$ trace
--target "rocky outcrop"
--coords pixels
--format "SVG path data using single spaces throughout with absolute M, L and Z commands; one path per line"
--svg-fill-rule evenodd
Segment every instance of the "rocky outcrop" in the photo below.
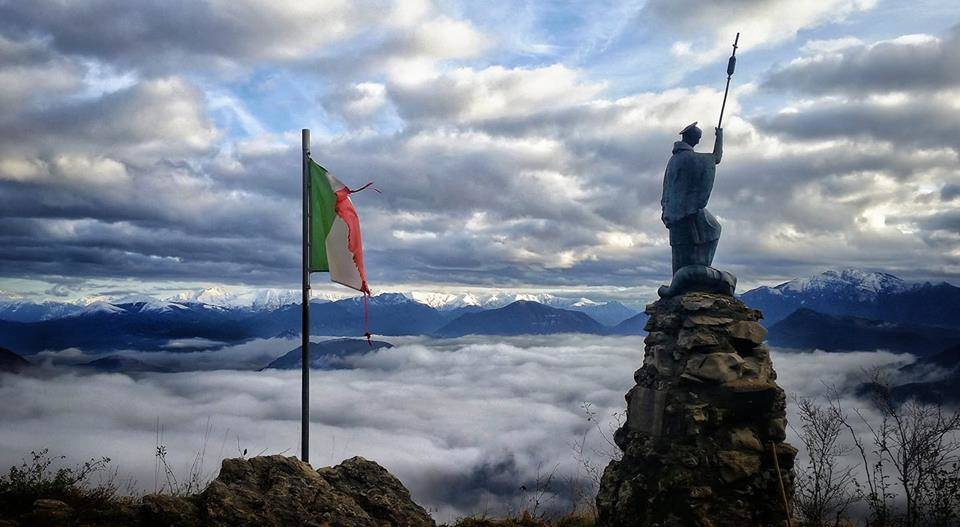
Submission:
M 412 501 L 408 492 L 398 480 L 377 464 L 358 457 L 352 458 L 335 467 L 325 468 L 316 471 L 295 457 L 267 456 L 248 459 L 224 459 L 220 474 L 197 499 L 203 525 L 214 526 L 247 525 L 270 526 L 302 525 L 307 526 L 336 525 L 344 527 L 371 527 L 385 525 L 432 526 L 433 522 L 425 510 Z
M 34 502 L 32 511 L 15 519 L 0 518 L 0 525 L 47 527 L 78 525 L 160 527 L 286 527 L 291 526 L 326 527 L 434 527 L 435 523 L 425 509 L 413 502 L 407 489 L 385 469 L 376 463 L 355 456 L 336 466 L 316 470 L 297 458 L 275 455 L 241 459 L 224 459 L 219 476 L 200 494 L 188 496 L 146 495 L 139 502 L 120 500 L 91 509 L 86 503 L 83 511 L 57 500 L 39 499 Z
M 780 484 L 781 480 L 788 500 L 792 498 L 795 449 L 785 442 L 785 394 L 777 385 L 769 351 L 763 344 L 766 331 L 759 322 L 763 314 L 724 294 L 692 293 L 660 300 L 647 307 L 648 321 L 643 366 L 634 374 L 636 384 L 627 394 L 627 420 L 614 437 L 624 456 L 606 466 L 597 500 L 600 524 L 610 527 L 631 526 L 667 527 L 786 526 L 786 516 Z M 776 470 L 774 451 L 781 470 Z
M 301 526 L 378 527 L 382 526 L 433 527 L 434 522 L 424 508 L 413 502 L 407 489 L 382 466 L 359 457 L 351 458 L 336 466 L 315 470 L 297 458 L 276 455 L 242 459 L 225 459 L 218 477 L 198 496 L 181 499 L 179 504 L 176 498 L 145 499 L 142 511 L 146 525 L 159 525 L 236 526 Z

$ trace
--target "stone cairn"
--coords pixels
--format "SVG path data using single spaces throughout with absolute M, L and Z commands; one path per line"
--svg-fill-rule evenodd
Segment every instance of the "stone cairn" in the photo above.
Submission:
M 646 312 L 649 316 L 643 366 L 634 373 L 636 384 L 626 395 L 627 419 L 613 437 L 624 456 L 606 466 L 597 499 L 600 525 L 611 527 L 720 527 L 787 526 L 786 505 L 793 496 L 793 463 L 797 450 L 785 442 L 785 394 L 776 383 L 769 350 L 762 344 L 767 331 L 757 322 L 763 315 L 731 296 L 705 293 L 689 293 L 648 304 Z

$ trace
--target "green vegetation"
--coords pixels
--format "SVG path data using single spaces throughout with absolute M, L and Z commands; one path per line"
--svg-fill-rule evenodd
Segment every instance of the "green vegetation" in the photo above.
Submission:
M 93 459 L 72 467 L 59 465 L 66 459 L 62 456 L 50 456 L 47 448 L 39 451 L 34 451 L 18 466 L 11 467 L 8 472 L 0 477 L 0 518 L 18 518 L 31 513 L 37 499 L 57 500 L 69 507 L 76 518 L 94 520 L 108 521 L 112 518 L 119 519 L 125 516 L 135 498 L 118 495 L 116 472 L 109 469 L 110 458 Z

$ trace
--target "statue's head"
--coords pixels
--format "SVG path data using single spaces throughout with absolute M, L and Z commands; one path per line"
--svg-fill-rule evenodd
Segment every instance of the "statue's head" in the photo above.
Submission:
M 691 146 L 696 146 L 699 142 L 702 136 L 702 132 L 700 128 L 697 127 L 697 121 L 683 128 L 680 133 L 683 142 Z

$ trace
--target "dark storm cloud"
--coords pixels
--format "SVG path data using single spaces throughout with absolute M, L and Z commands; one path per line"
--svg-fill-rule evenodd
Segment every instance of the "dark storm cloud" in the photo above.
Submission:
M 951 183 L 943 186 L 940 192 L 940 196 L 943 201 L 951 201 L 957 199 L 960 195 L 960 183 Z
M 783 135 L 791 139 L 811 140 L 859 138 L 889 142 L 897 148 L 925 149 L 948 148 L 960 152 L 960 110 L 944 99 L 917 98 L 900 103 L 886 103 L 858 100 L 836 102 L 826 101 L 815 103 L 799 112 L 781 113 L 754 120 L 761 131 Z
M 960 211 L 954 210 L 944 212 L 921 218 L 918 222 L 925 230 L 936 231 L 942 231 L 955 234 L 960 234 Z
M 35 36 L 26 37 L 22 39 L 10 38 L 0 32 L 0 83 L 3 87 L 0 91 L 0 108 L 3 112 L 0 121 L 4 120 L 10 113 L 38 103 L 43 103 L 45 98 L 63 96 L 74 93 L 82 87 L 82 78 L 88 68 L 74 60 L 60 55 L 51 49 L 48 42 Z
M 215 69 L 272 60 L 282 61 L 301 58 L 310 52 L 335 39 L 350 35 L 361 25 L 372 22 L 389 7 L 376 3 L 323 3 L 238 1 L 234 2 L 198 2 L 186 0 L 129 2 L 121 0 L 99 0 L 76 3 L 39 0 L 28 2 L 3 2 L 0 6 L 0 31 L 19 36 L 38 34 L 51 39 L 54 46 L 63 53 L 88 56 L 127 68 L 153 73 L 192 67 Z
M 202 114 L 202 94 L 193 86 L 179 78 L 166 78 L 136 84 L 132 87 L 94 99 L 58 105 L 52 101 L 45 108 L 26 112 L 5 122 L 0 137 L 4 140 L 1 151 L 28 150 L 67 152 L 74 150 L 87 151 L 109 146 L 111 156 L 122 156 L 127 159 L 146 156 L 151 157 L 202 153 L 216 136 L 216 132 Z
M 821 95 L 839 93 L 851 96 L 858 96 L 895 91 L 930 92 L 960 86 L 960 26 L 956 26 L 943 38 L 904 38 L 867 45 L 855 45 L 833 52 L 796 60 L 788 65 L 769 73 L 762 85 L 767 89 Z

